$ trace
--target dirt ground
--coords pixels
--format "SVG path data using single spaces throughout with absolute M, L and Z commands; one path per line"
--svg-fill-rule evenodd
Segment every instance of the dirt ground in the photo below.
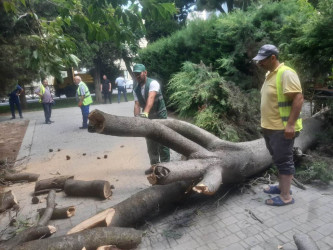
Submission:
M 21 146 L 29 121 L 27 120 L 21 120 L 15 119 L 17 120 L 6 121 L 0 123 L 0 169 L 7 168 L 13 166 L 15 162 Z

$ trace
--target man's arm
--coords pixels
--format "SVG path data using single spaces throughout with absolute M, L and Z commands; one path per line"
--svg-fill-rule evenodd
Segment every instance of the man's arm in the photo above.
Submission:
M 290 99 L 292 99 L 292 105 L 290 114 L 285 130 L 285 138 L 288 139 L 293 139 L 291 138 L 295 137 L 295 124 L 300 114 L 304 100 L 303 95 L 302 93 L 286 93 L 285 95 Z
M 134 116 L 139 116 L 140 114 L 140 106 L 138 101 L 135 101 L 134 110 Z
M 111 92 L 111 82 L 109 82 L 109 92 Z
M 144 113 L 148 113 L 148 115 L 150 111 L 153 106 L 154 102 L 157 92 L 155 91 L 150 91 L 148 95 L 148 99 L 147 99 L 145 108 L 144 109 Z

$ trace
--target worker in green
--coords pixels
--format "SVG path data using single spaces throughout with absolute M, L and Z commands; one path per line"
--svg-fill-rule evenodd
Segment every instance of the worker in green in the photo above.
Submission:
M 142 64 L 136 64 L 133 68 L 133 72 L 136 79 L 138 83 L 133 92 L 134 99 L 135 103 L 134 108 L 134 115 L 150 119 L 167 119 L 167 112 L 160 85 L 156 80 L 147 77 L 147 72 L 145 66 Z M 162 145 L 155 141 L 146 138 L 148 152 L 150 160 L 151 167 L 145 171 L 145 174 L 149 174 L 153 171 L 153 166 L 160 162 L 170 162 L 170 151 L 168 147 Z
M 302 128 L 302 121 L 300 117 L 301 108 L 304 101 L 300 81 L 295 71 L 289 67 L 285 66 L 284 63 L 280 63 L 278 58 L 279 52 L 275 45 L 267 44 L 261 47 L 256 57 L 253 58 L 261 68 L 267 70 L 265 81 L 261 90 L 261 125 L 267 148 L 272 156 L 273 161 L 279 172 L 279 186 L 270 186 L 264 190 L 265 193 L 272 194 L 278 194 L 278 196 L 266 200 L 266 205 L 278 206 L 282 206 L 295 203 L 291 195 L 292 193 L 290 189 L 292 179 L 295 172 L 293 157 L 293 149 L 295 137 L 297 136 Z
M 82 81 L 80 76 L 75 76 L 74 78 L 74 82 L 78 87 L 76 93 L 77 98 L 79 102 L 78 101 L 78 105 L 81 109 L 83 120 L 82 127 L 79 128 L 81 129 L 87 129 L 88 127 L 88 119 L 90 103 L 91 104 L 93 103 L 91 95 L 89 90 L 86 84 Z

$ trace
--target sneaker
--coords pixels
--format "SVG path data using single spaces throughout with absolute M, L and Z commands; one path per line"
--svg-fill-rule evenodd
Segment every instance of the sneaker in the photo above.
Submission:
M 16 117 L 12 117 L 9 119 L 16 119 Z
M 23 117 L 24 116 L 20 116 L 21 120 Z
M 54 121 L 49 120 L 49 122 L 54 123 Z
M 89 127 L 87 127 L 81 126 L 83 127 L 79 127 L 79 129 L 87 129 Z
M 51 124 L 51 121 L 46 121 L 45 124 Z

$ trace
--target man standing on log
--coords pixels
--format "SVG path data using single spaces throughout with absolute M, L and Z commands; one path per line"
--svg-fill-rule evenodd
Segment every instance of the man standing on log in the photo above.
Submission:
M 302 128 L 302 121 L 300 117 L 300 113 L 304 99 L 303 98 L 301 85 L 297 73 L 292 69 L 279 62 L 278 57 L 279 51 L 274 45 L 266 44 L 260 48 L 259 52 L 253 59 L 259 66 L 268 71 L 263 85 L 261 91 L 261 125 L 267 148 L 272 156 L 274 164 L 277 166 L 279 173 L 279 186 L 269 186 L 264 192 L 270 194 L 280 194 L 264 202 L 268 205 L 277 206 L 282 206 L 295 203 L 292 197 L 290 188 L 295 169 L 293 159 L 293 150 L 294 140 Z
M 134 109 L 134 115 L 139 116 L 144 118 L 155 119 L 167 119 L 167 112 L 164 100 L 161 91 L 160 85 L 157 81 L 147 77 L 147 72 L 145 66 L 142 64 L 136 64 L 133 68 L 133 72 L 138 83 L 133 92 L 135 104 Z M 153 166 L 160 162 L 170 162 L 170 152 L 169 148 L 160 144 L 155 141 L 146 138 L 147 147 L 150 160 L 151 167 L 145 171 L 145 174 L 152 174 Z
M 79 76 L 75 76 L 74 79 L 74 84 L 78 86 L 77 90 L 76 95 L 79 101 L 78 105 L 81 109 L 82 114 L 83 118 L 83 122 L 82 127 L 79 128 L 81 129 L 87 129 L 88 127 L 88 123 L 89 107 L 92 102 L 93 102 L 92 99 L 90 92 L 87 86 L 84 82 L 81 81 L 81 77 Z

